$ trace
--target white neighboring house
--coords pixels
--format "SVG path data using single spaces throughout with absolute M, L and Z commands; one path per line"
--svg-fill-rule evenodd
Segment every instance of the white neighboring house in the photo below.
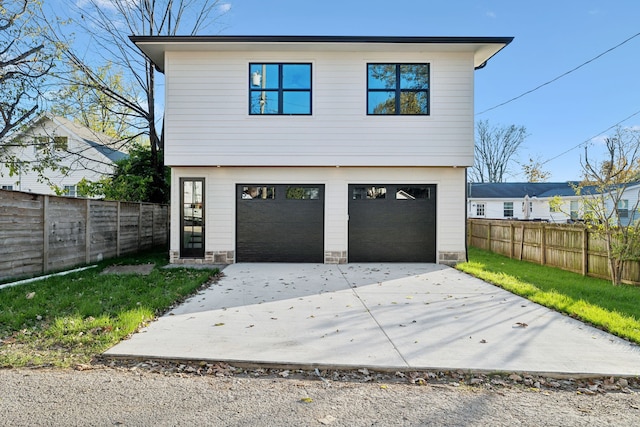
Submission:
M 83 178 L 93 182 L 108 174 L 114 173 L 114 162 L 127 157 L 126 153 L 113 149 L 116 140 L 104 134 L 99 133 L 64 118 L 47 114 L 43 114 L 18 131 L 8 136 L 3 144 L 24 165 L 18 168 L 18 173 L 10 177 L 9 168 L 4 162 L 0 163 L 0 188 L 42 194 L 55 194 L 54 186 L 62 191 L 65 196 L 77 197 L 77 185 Z M 57 164 L 65 170 L 44 169 L 45 181 L 32 168 L 38 166 L 38 150 L 46 150 L 57 158 Z
M 571 182 L 549 183 L 526 183 L 469 183 L 467 193 L 467 216 L 471 218 L 528 220 L 537 220 L 560 223 L 566 223 L 571 217 L 572 208 L 578 211 L 576 203 L 579 199 Z M 557 208 L 551 202 L 556 197 L 560 197 L 561 205 Z
M 579 221 L 583 219 L 583 215 L 586 208 L 582 196 L 577 195 L 575 188 L 578 182 L 545 183 L 468 183 L 467 198 L 467 218 L 533 220 L 561 223 Z M 637 211 L 640 188 L 640 183 L 627 184 L 623 195 L 620 198 L 618 209 L 622 225 L 627 225 L 640 217 L 640 213 Z M 582 193 L 586 195 L 593 194 L 594 197 L 604 197 L 608 210 L 614 209 L 611 203 L 613 198 L 607 194 L 599 196 L 593 187 L 584 187 Z
M 621 225 L 628 225 L 632 224 L 640 219 L 640 182 L 635 182 L 624 185 L 624 190 L 620 196 L 616 195 L 616 190 L 612 190 L 613 196 L 605 195 L 605 203 L 608 211 L 613 210 L 613 206 L 614 200 L 617 200 L 617 210 Z
M 134 36 L 130 38 L 165 76 L 165 162 L 172 170 L 170 259 L 172 263 L 297 262 L 332 263 L 359 262 L 436 262 L 453 264 L 465 259 L 465 170 L 474 164 L 474 73 L 513 39 L 509 37 L 370 37 L 316 36 Z

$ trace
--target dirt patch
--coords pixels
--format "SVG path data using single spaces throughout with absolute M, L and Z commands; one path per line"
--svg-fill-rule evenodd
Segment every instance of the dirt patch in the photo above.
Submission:
M 108 267 L 103 270 L 101 274 L 128 274 L 149 275 L 155 266 L 152 262 L 148 264 L 132 265 L 116 265 Z

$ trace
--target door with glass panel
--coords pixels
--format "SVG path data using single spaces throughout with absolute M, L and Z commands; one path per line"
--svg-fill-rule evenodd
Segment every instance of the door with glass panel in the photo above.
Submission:
M 204 258 L 204 238 L 205 234 L 204 209 L 204 178 L 183 178 L 180 180 L 181 188 L 181 212 L 180 222 L 181 226 L 180 247 L 180 254 L 181 258 Z

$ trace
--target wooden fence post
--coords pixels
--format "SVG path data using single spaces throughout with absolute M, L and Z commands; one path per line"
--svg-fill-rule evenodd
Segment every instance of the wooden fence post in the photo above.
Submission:
M 155 206 L 152 206 L 151 213 L 151 242 L 152 246 L 155 246 Z
M 120 257 L 121 251 L 120 233 L 121 217 L 121 202 L 117 201 L 117 211 L 116 232 L 116 256 Z
M 589 239 L 587 227 L 584 227 L 583 230 L 582 259 L 582 275 L 587 277 L 588 273 L 588 241 Z
M 510 227 L 509 248 L 509 256 L 512 260 L 514 258 L 514 254 L 515 236 L 515 230 L 513 222 L 508 223 Z
M 44 194 L 43 199 L 43 208 L 42 212 L 43 218 L 43 265 L 42 272 L 45 273 L 48 271 L 49 247 L 49 226 L 50 222 L 48 209 L 49 203 L 49 196 Z
M 142 202 L 139 203 L 138 218 L 138 235 L 137 240 L 138 246 L 137 244 L 138 252 L 142 246 L 143 248 L 142 241 L 142 231 L 143 217 L 142 219 L 143 213 L 143 207 Z
M 519 256 L 519 260 L 522 260 L 523 258 L 524 243 L 525 235 L 525 227 L 523 223 L 521 230 L 520 250 Z
M 541 224 L 541 234 L 540 232 L 541 238 L 540 249 L 541 253 L 540 260 L 541 265 L 545 265 L 546 263 L 546 228 L 544 224 Z
M 85 259 L 87 264 L 91 263 L 91 227 L 90 204 L 90 199 L 86 199 L 85 225 L 86 228 L 85 233 Z
M 487 225 L 488 225 L 487 232 L 487 250 L 492 252 L 491 241 L 491 222 L 489 221 Z

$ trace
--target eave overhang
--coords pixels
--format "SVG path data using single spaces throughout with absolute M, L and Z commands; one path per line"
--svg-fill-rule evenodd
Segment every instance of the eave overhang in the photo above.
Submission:
M 159 71 L 164 72 L 165 60 L 165 53 L 173 51 L 186 52 L 248 52 L 252 51 L 269 52 L 279 51 L 292 52 L 326 51 L 347 52 L 473 52 L 475 69 L 483 68 L 487 61 L 510 43 L 514 37 L 429 37 L 333 36 L 130 36 L 130 40 L 137 46 Z

